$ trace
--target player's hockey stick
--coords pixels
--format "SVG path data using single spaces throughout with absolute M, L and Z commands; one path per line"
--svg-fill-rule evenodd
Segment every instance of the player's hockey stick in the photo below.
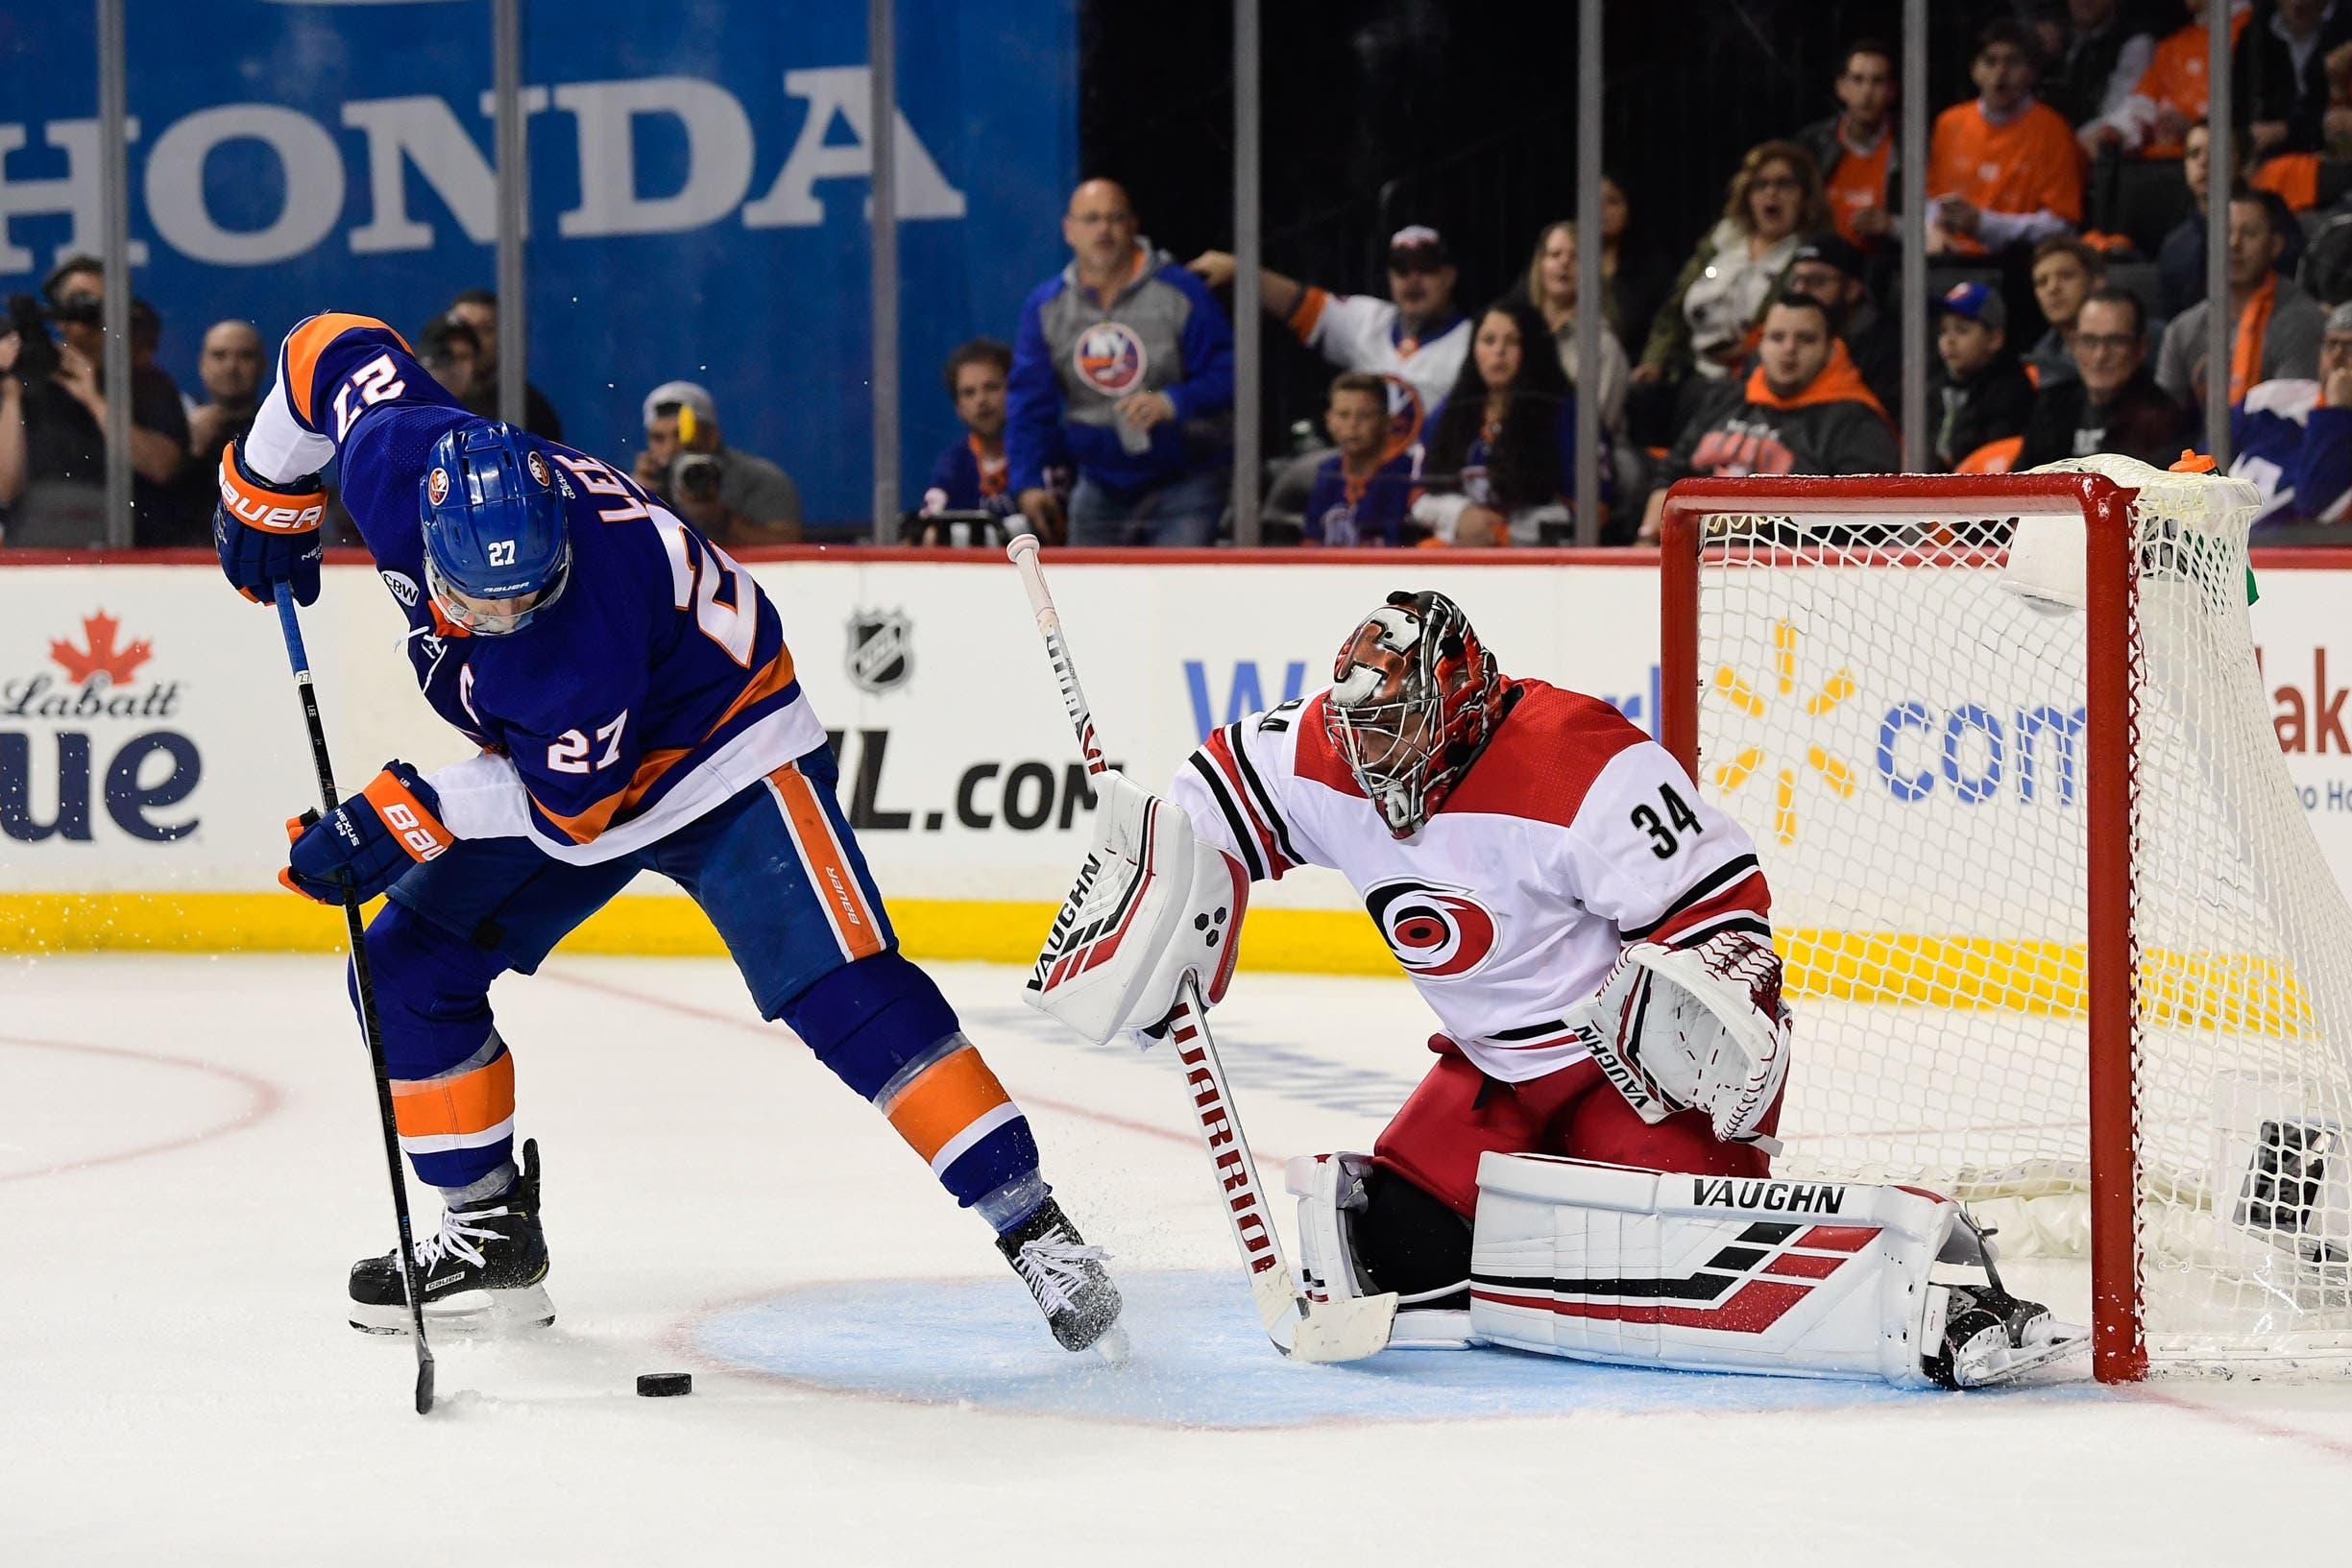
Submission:
M 419 1414 L 428 1413 L 434 1404 L 435 1363 L 425 1334 L 413 1242 L 412 1223 L 381 1031 L 364 937 L 359 901 L 347 886 L 344 902 L 360 1018 L 373 1071 L 395 1214 L 401 1274 L 410 1309 L 418 1369 L 414 1404 Z M 276 605 L 306 726 L 325 813 L 332 814 L 339 802 L 314 684 L 290 587 L 280 582 L 276 589 Z
M 1212 1036 L 1197 979 L 1184 980 L 1167 1030 L 1185 1074 L 1188 1095 L 1216 1179 L 1218 1195 L 1247 1267 L 1254 1305 L 1273 1344 L 1285 1356 L 1315 1363 L 1353 1361 L 1373 1354 L 1388 1344 L 1396 1305 L 1394 1294 L 1314 1303 L 1298 1289 L 1285 1256 Z M 1037 559 L 1038 542 L 1022 534 L 1007 544 L 1007 554 L 1021 575 L 1090 776 L 1107 769 L 1055 606 Z

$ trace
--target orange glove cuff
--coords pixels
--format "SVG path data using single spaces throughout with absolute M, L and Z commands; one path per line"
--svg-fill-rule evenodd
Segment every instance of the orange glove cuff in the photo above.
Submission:
M 261 484 L 240 472 L 231 444 L 224 447 L 219 466 L 219 488 L 222 506 L 249 526 L 272 533 L 302 534 L 316 532 L 323 520 L 327 496 L 323 488 L 289 494 Z
M 385 770 L 373 779 L 361 793 L 370 801 L 397 841 L 413 861 L 422 862 L 438 856 L 455 841 L 449 831 L 392 772 Z

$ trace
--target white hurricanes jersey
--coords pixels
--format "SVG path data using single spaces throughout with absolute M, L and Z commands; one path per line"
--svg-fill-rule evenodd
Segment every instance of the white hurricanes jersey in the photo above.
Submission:
M 1569 1066 L 1589 1054 L 1562 1022 L 1568 1008 L 1593 995 L 1627 941 L 1685 945 L 1728 927 L 1769 938 L 1769 896 L 1752 841 L 1741 828 L 1706 803 L 1680 765 L 1606 702 L 1533 681 L 1505 683 L 1506 716 L 1461 784 L 1414 837 L 1395 840 L 1325 732 L 1326 690 L 1215 731 L 1180 770 L 1168 794 L 1187 810 L 1199 837 L 1238 859 L 1255 880 L 1308 863 L 1336 869 L 1348 879 L 1394 955 L 1469 1060 L 1496 1080 L 1521 1082 Z

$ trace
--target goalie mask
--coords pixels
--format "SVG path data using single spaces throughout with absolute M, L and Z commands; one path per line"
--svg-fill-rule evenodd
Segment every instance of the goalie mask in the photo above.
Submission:
M 1409 838 L 1440 808 L 1491 735 L 1501 713 L 1501 677 L 1460 607 L 1441 592 L 1394 592 L 1352 632 L 1338 654 L 1325 717 L 1326 730 L 1357 783 L 1380 810 L 1395 839 Z

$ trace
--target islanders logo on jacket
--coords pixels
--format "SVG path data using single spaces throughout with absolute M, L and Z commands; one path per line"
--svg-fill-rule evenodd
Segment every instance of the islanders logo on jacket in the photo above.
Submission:
M 1088 327 L 1079 335 L 1072 351 L 1075 371 L 1085 384 L 1107 397 L 1122 397 L 1141 387 L 1148 365 L 1148 357 L 1140 336 L 1125 323 L 1104 320 Z

